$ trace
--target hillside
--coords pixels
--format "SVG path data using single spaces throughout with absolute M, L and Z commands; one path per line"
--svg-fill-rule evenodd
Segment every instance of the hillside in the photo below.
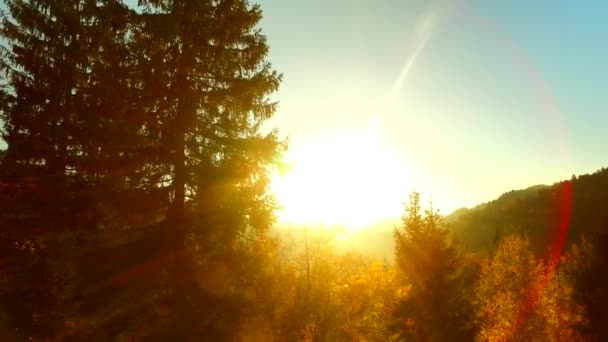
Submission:
M 550 186 L 540 185 L 533 186 L 526 189 L 507 192 L 495 200 L 482 204 L 470 209 L 461 209 L 447 216 L 454 238 L 471 251 L 489 250 L 500 237 L 510 233 L 522 233 L 530 238 L 537 252 L 542 253 L 558 238 L 560 229 L 567 228 L 566 243 L 578 241 L 582 233 L 592 240 L 608 232 L 608 169 L 604 168 L 594 173 L 574 177 L 570 180 L 558 182 Z

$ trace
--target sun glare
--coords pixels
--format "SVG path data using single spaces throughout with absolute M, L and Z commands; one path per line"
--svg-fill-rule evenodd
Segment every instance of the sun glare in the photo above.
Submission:
M 397 78 L 380 104 L 380 110 L 374 114 L 366 132 L 358 134 L 336 134 L 307 143 L 294 150 L 289 159 L 293 162 L 293 171 L 284 177 L 274 177 L 273 188 L 282 208 L 279 213 L 279 222 L 309 225 L 344 225 L 348 230 L 353 231 L 380 220 L 398 217 L 401 213 L 404 193 L 411 190 L 411 184 L 407 185 L 408 175 L 396 163 L 388 148 L 382 145 L 379 138 L 380 126 L 384 112 L 391 107 L 416 61 L 431 37 L 439 14 L 437 8 L 431 8 L 419 21 L 413 46 L 413 52 L 406 59 Z
M 279 212 L 279 221 L 285 223 L 312 225 L 344 225 L 347 229 L 352 231 L 374 222 L 387 218 L 398 217 L 402 208 L 404 189 L 403 181 L 408 177 L 402 172 L 389 152 L 374 138 L 373 129 L 363 134 L 338 134 L 318 139 L 294 148 L 288 156 L 288 161 L 293 167 L 285 176 L 277 176 L 273 182 L 273 188 L 282 208 Z

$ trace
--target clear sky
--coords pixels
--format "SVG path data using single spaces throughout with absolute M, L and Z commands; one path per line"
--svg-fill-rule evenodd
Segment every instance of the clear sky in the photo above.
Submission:
M 313 0 L 305 1 L 261 0 L 264 18 L 261 26 L 271 45 L 270 59 L 276 69 L 284 73 L 284 83 L 275 98 L 280 101 L 280 109 L 272 124 L 291 139 L 292 154 L 341 135 L 349 138 L 369 131 L 370 124 L 375 127 L 376 141 L 390 157 L 391 181 L 382 183 L 394 203 L 399 207 L 412 187 L 432 198 L 444 212 L 490 200 L 507 191 L 541 183 L 552 183 L 575 174 L 588 173 L 608 164 L 608 19 L 608 1 L 463 1 Z M 351 196 L 358 196 L 357 185 L 353 187 Z

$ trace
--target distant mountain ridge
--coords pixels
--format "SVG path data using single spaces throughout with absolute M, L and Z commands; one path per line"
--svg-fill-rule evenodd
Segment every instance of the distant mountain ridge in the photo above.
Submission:
M 565 224 L 567 229 L 566 243 L 578 241 L 583 233 L 590 239 L 608 233 L 608 169 L 603 168 L 593 173 L 573 177 L 569 180 L 560 181 L 552 185 L 536 185 L 520 190 L 514 190 L 503 194 L 496 199 L 469 209 L 459 209 L 446 217 L 453 237 L 471 251 L 489 250 L 498 239 L 510 233 L 518 233 L 528 236 L 538 253 L 543 253 L 555 240 L 560 224 Z

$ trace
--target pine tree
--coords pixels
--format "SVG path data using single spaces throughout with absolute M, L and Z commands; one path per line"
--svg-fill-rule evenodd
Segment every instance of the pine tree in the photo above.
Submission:
M 147 165 L 137 153 L 144 137 L 142 131 L 144 119 L 132 94 L 131 63 L 127 44 L 129 11 L 119 1 L 111 0 L 19 1 L 7 0 L 8 14 L 3 19 L 1 35 L 8 43 L 2 57 L 2 65 L 9 82 L 3 92 L 2 116 L 4 120 L 4 138 L 8 145 L 4 169 L 7 177 L 12 177 L 14 183 L 34 183 L 39 192 L 38 197 L 46 197 L 48 202 L 36 204 L 58 219 L 68 218 L 70 223 L 78 220 L 65 210 L 81 208 L 83 197 L 74 198 L 75 189 L 83 194 L 103 189 L 108 192 L 125 187 L 126 177 L 132 183 L 137 182 L 136 171 Z
M 420 341 L 433 341 L 467 339 L 468 332 L 464 323 L 466 319 L 462 314 L 464 299 L 459 292 L 459 260 L 455 249 L 447 239 L 447 231 L 439 213 L 431 208 L 422 211 L 419 192 L 413 192 L 402 216 L 402 226 L 396 229 L 394 233 L 396 245 L 396 263 L 401 276 L 406 278 L 412 286 L 409 296 L 402 301 L 401 306 L 396 312 L 397 317 L 403 322 L 403 328 L 407 334 Z
M 20 1 L 5 1 L 10 14 L 3 19 L 1 34 L 8 42 L 8 50 L 3 51 L 3 66 L 10 84 L 4 91 L 3 115 L 8 149 L 3 168 L 5 181 L 12 186 L 10 192 L 15 194 L 12 208 L 3 208 L 3 219 L 9 222 L 8 227 L 14 233 L 8 236 L 17 251 L 10 289 L 5 304 L 11 314 L 14 326 L 39 336 L 52 336 L 60 324 L 61 316 L 54 313 L 62 311 L 60 294 L 49 290 L 59 285 L 59 281 L 49 265 L 49 260 L 56 251 L 42 247 L 48 244 L 51 235 L 57 236 L 59 229 L 64 229 L 75 203 L 70 200 L 69 182 L 71 177 L 68 171 L 74 164 L 74 155 L 70 151 L 71 137 L 75 135 L 75 111 L 74 92 L 77 79 L 77 66 L 82 57 L 78 39 L 78 9 L 75 3 L 43 1 L 32 2 Z
M 152 98 L 148 108 L 157 112 L 157 124 L 165 156 L 164 162 L 170 166 L 173 196 L 172 213 L 184 211 L 186 197 L 195 198 L 201 184 L 198 172 L 221 166 L 221 162 L 233 157 L 251 158 L 253 163 L 270 159 L 280 143 L 274 133 L 264 136 L 260 134 L 261 124 L 270 118 L 277 105 L 266 96 L 276 90 L 281 78 L 265 60 L 268 49 L 265 38 L 256 26 L 261 18 L 260 6 L 252 6 L 246 1 L 144 1 L 149 7 L 143 16 L 144 30 L 140 31 L 141 56 L 149 60 L 146 89 L 159 95 Z
M 111 339 L 135 329 L 139 335 L 188 339 L 203 332 L 210 338 L 219 341 L 235 334 L 240 315 L 255 306 L 251 295 L 273 242 L 265 235 L 274 218 L 272 197 L 268 194 L 269 172 L 285 146 L 274 131 L 262 134 L 262 125 L 273 115 L 277 105 L 267 97 L 278 88 L 281 77 L 266 60 L 268 45 L 257 26 L 262 10 L 244 1 L 142 1 L 138 11 L 130 11 L 118 0 L 95 0 L 29 1 L 5 0 L 8 11 L 2 22 L 1 34 L 6 43 L 1 65 L 7 81 L 3 84 L 1 110 L 8 149 L 2 163 L 0 186 L 9 188 L 1 202 L 11 204 L 2 210 L 2 246 L 10 245 L 13 275 L 4 299 L 11 319 L 23 337 L 54 338 L 68 325 L 81 334 Z M 157 315 L 169 301 L 172 312 Z M 121 307 L 125 298 L 132 302 L 128 309 Z
M 2 164 L 2 183 L 8 194 L 0 216 L 3 224 L 3 242 L 10 246 L 12 263 L 8 269 L 13 273 L 5 298 L 14 327 L 31 336 L 52 337 L 65 327 L 66 322 L 76 317 L 86 276 L 83 270 L 95 270 L 91 267 L 83 265 L 78 257 L 91 241 L 96 241 L 95 230 L 103 219 L 99 204 L 127 186 L 124 178 L 136 179 L 134 170 L 143 168 L 143 163 L 134 157 L 133 149 L 139 146 L 140 119 L 136 117 L 127 74 L 128 64 L 126 41 L 129 11 L 119 1 L 109 0 L 18 1 L 6 0 L 7 14 L 3 16 L 0 34 L 5 41 L 1 64 L 6 83 L 2 89 L 1 115 L 4 122 L 4 137 L 9 146 Z
M 269 169 L 276 161 L 284 146 L 274 131 L 267 134 L 261 133 L 262 124 L 271 117 L 277 105 L 267 97 L 278 88 L 281 77 L 266 60 L 268 48 L 265 38 L 257 27 L 261 17 L 260 7 L 241 0 L 208 1 L 142 1 L 143 9 L 135 36 L 134 46 L 141 67 L 142 103 L 152 119 L 145 127 L 156 144 L 157 168 L 165 174 L 161 186 L 170 192 L 171 204 L 167 212 L 166 232 L 167 240 L 173 247 L 168 285 L 172 306 L 182 318 L 181 327 L 190 324 L 214 339 L 225 339 L 232 334 L 243 306 L 242 295 L 251 285 L 261 264 L 257 263 L 264 251 L 260 249 L 266 239 L 265 233 L 272 223 L 274 204 L 267 191 Z M 227 308 L 218 324 L 216 318 L 200 319 L 195 323 L 182 317 L 211 317 L 200 309 L 210 305 Z M 238 284 L 240 291 L 229 296 L 225 291 Z M 217 287 L 206 279 L 218 279 L 224 285 Z M 231 269 L 231 276 L 225 276 L 224 269 Z

